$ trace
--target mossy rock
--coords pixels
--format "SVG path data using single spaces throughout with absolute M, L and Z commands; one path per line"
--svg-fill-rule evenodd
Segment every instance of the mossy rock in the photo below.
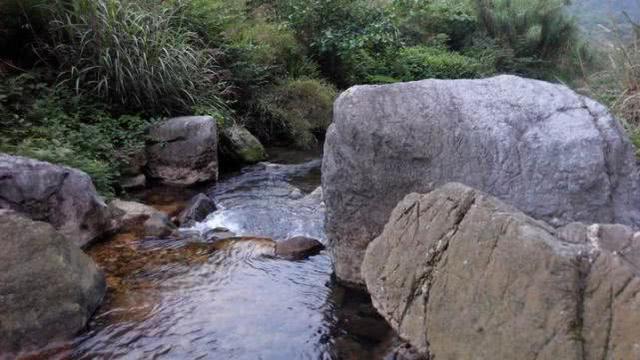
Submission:
M 242 126 L 234 125 L 221 131 L 220 148 L 220 155 L 226 163 L 252 164 L 266 159 L 267 155 L 265 149 L 258 139 Z

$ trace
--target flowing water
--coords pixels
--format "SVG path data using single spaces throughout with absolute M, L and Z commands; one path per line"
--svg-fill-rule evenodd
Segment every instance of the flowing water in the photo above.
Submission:
M 123 235 L 95 247 L 89 252 L 106 271 L 109 287 L 107 298 L 85 331 L 72 342 L 55 346 L 32 357 L 66 358 L 189 359 L 364 359 L 381 358 L 395 343 L 392 333 L 371 307 L 366 294 L 344 288 L 334 283 L 330 258 L 326 251 L 301 261 L 286 261 L 269 256 L 269 242 L 259 239 L 236 242 L 227 247 L 213 246 L 197 236 L 186 236 L 181 240 L 140 239 L 129 235 Z M 297 164 L 258 164 L 226 178 L 207 191 L 219 209 L 191 229 L 182 229 L 185 234 L 200 234 L 217 227 L 225 227 L 241 236 L 268 237 L 277 241 L 296 235 L 304 235 L 326 241 L 323 229 L 324 210 L 319 191 L 320 160 L 312 160 Z

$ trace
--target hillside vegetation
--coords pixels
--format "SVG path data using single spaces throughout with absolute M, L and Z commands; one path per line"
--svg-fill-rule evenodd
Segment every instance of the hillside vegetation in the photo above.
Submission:
M 338 91 L 355 84 L 376 84 L 432 78 L 476 78 L 505 73 L 568 83 L 585 83 L 585 72 L 597 63 L 564 0 L 132 0 L 10 0 L 0 3 L 0 151 L 24 155 L 77 167 L 89 173 L 104 194 L 114 193 L 120 165 L 126 154 L 144 145 L 144 129 L 160 117 L 191 114 L 213 116 L 222 127 L 243 124 L 264 142 L 306 147 L 319 143 L 331 119 L 332 102 Z M 592 87 L 608 85 L 607 80 L 589 81 Z

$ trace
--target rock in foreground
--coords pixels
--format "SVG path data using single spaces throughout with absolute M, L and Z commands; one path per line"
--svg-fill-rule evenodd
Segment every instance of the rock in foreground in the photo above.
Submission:
M 560 85 L 510 76 L 478 80 L 430 80 L 381 86 L 356 86 L 343 93 L 335 103 L 334 121 L 327 133 L 323 163 L 323 189 L 327 212 L 327 233 L 334 256 L 337 277 L 348 282 L 361 283 L 360 267 L 366 245 L 381 232 L 393 208 L 407 194 L 413 192 L 423 193 L 451 181 L 460 182 L 494 195 L 537 219 L 560 225 L 573 221 L 617 223 L 640 226 L 638 174 L 633 148 L 620 125 L 603 106 Z
M 34 220 L 47 222 L 54 226 L 62 235 L 79 246 L 85 246 L 102 235 L 110 229 L 109 213 L 106 205 L 96 191 L 90 177 L 84 172 L 70 168 L 23 157 L 0 154 L 0 208 L 10 209 L 24 214 Z
M 640 265 L 640 235 L 621 225 L 585 225 L 574 223 L 557 230 L 518 211 L 494 197 L 460 184 L 451 183 L 426 195 L 410 194 L 399 203 L 381 235 L 369 245 L 361 270 L 375 307 L 404 338 L 419 350 L 439 359 L 640 359 L 640 277 L 637 270 Z
M 153 178 L 159 179 L 162 183 L 170 185 L 187 186 L 202 182 L 218 180 L 217 127 L 215 120 L 208 116 L 185 117 L 171 118 L 152 127 L 149 132 L 150 143 L 147 149 L 148 160 L 147 167 L 148 175 Z
M 51 341 L 65 339 L 73 336 L 84 327 L 90 317 L 101 302 L 105 292 L 105 278 L 90 258 L 47 223 L 33 221 L 19 214 L 9 210 L 0 210 L 0 282 L 0 359 L 4 354 L 34 347 L 40 347 Z

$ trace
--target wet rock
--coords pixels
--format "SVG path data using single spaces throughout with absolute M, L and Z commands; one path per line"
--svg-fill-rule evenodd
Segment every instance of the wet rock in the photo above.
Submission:
M 204 220 L 208 215 L 216 210 L 216 206 L 213 200 L 204 194 L 200 193 L 191 199 L 186 207 L 179 216 L 178 219 L 179 223 L 183 226 L 191 226 L 197 222 Z
M 206 233 L 205 231 L 204 238 L 208 241 L 214 241 L 226 239 L 236 237 L 236 234 L 232 232 L 229 229 L 225 228 L 219 227 L 207 231 Z
M 428 356 L 420 353 L 413 347 L 409 343 L 405 343 L 400 345 L 395 348 L 384 357 L 384 360 L 430 360 Z
M 119 183 L 122 188 L 122 189 L 129 190 L 143 188 L 146 186 L 146 178 L 144 174 L 140 174 L 140 175 L 132 177 L 124 177 L 120 179 Z
M 120 164 L 119 169 L 120 174 L 126 177 L 135 177 L 144 173 L 144 169 L 146 166 L 148 161 L 145 149 L 138 149 L 130 153 L 124 154 L 119 154 L 118 159 Z
M 396 204 L 409 192 L 427 192 L 449 181 L 457 181 L 490 193 L 534 217 L 559 226 L 575 221 L 590 222 L 608 222 L 640 226 L 640 197 L 638 173 L 633 147 L 620 124 L 603 106 L 560 85 L 510 76 L 500 76 L 481 80 L 428 80 L 380 86 L 356 86 L 343 93 L 336 101 L 333 123 L 327 132 L 322 171 L 323 193 L 327 211 L 326 230 L 335 260 L 336 274 L 343 281 L 361 284 L 360 267 L 366 247 L 382 230 Z
M 324 245 L 319 241 L 315 239 L 302 236 L 298 236 L 286 240 L 280 241 L 276 243 L 275 252 L 276 256 L 283 258 L 293 260 L 302 259 L 316 254 L 324 249 Z
M 149 132 L 150 141 L 147 150 L 148 160 L 147 173 L 150 177 L 158 179 L 163 183 L 170 185 L 187 186 L 202 182 L 218 180 L 217 127 L 215 120 L 207 116 L 185 117 L 171 118 L 152 127 Z
M 155 213 L 145 221 L 143 225 L 144 229 L 144 235 L 151 237 L 157 237 L 161 238 L 170 236 L 174 235 L 177 229 L 175 225 L 170 221 L 166 214 L 160 213 Z
M 75 169 L 23 157 L 0 154 L 0 208 L 10 209 L 24 214 L 34 220 L 48 222 L 65 237 L 79 246 L 86 246 L 110 230 L 109 213 L 106 205 L 95 189 L 90 177 L 85 173 Z
M 220 156 L 226 163 L 235 164 L 253 164 L 265 160 L 267 156 L 265 149 L 258 139 L 249 132 L 245 127 L 238 125 L 234 125 L 221 131 L 220 144 Z
M 557 230 L 542 221 L 535 220 L 496 198 L 461 184 L 451 183 L 425 195 L 408 194 L 394 210 L 382 234 L 368 246 L 361 271 L 374 305 L 403 339 L 407 340 L 419 351 L 439 359 L 639 359 L 640 308 L 640 277 L 637 271 L 640 261 L 640 235 L 621 225 L 586 225 L 574 223 Z
M 110 202 L 109 206 L 116 225 L 114 226 L 119 232 L 123 233 L 130 232 L 142 236 L 163 237 L 171 235 L 175 231 L 176 227 L 170 220 L 167 214 L 147 205 L 132 201 L 127 201 L 115 199 Z
M 84 327 L 90 317 L 101 302 L 105 292 L 105 281 L 102 273 L 84 252 L 58 232 L 48 223 L 31 220 L 18 213 L 8 210 L 0 210 L 0 291 L 0 358 L 9 353 L 30 348 L 43 346 L 52 341 L 68 339 Z
M 232 238 L 228 238 L 217 241 L 211 244 L 216 250 L 226 251 L 230 251 L 232 255 L 246 258 L 250 258 L 262 256 L 274 256 L 276 243 L 273 239 L 258 237 L 234 237 Z

